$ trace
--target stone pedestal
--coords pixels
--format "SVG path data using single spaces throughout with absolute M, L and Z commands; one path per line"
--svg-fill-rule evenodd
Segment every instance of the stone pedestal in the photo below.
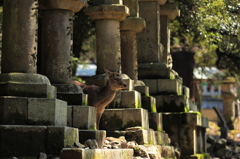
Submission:
M 74 12 L 80 11 L 82 7 L 86 5 L 86 0 L 50 0 L 52 1 L 44 0 L 40 0 L 39 2 L 42 13 L 42 65 L 41 72 L 48 77 L 53 84 L 71 84 L 72 78 L 72 32 L 73 16 Z
M 100 5 L 87 8 L 87 10 L 86 14 L 89 15 L 92 20 L 96 20 L 96 30 L 97 52 L 97 74 L 101 74 L 104 73 L 104 68 L 105 68 L 111 71 L 116 71 L 121 68 L 121 63 L 120 42 L 120 21 L 124 20 L 129 14 L 129 10 L 126 6 L 119 4 L 104 4 L 104 2 Z

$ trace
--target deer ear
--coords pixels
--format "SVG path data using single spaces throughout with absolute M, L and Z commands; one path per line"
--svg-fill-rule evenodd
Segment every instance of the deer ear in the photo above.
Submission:
M 107 76 L 110 76 L 111 74 L 111 73 L 108 69 L 104 68 L 104 70 Z

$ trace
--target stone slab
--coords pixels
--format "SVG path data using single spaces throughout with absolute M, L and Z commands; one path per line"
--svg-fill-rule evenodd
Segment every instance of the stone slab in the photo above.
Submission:
M 73 84 L 53 84 L 53 87 L 54 85 L 57 89 L 57 93 L 63 93 L 74 94 L 78 94 L 83 93 L 82 88 L 80 86 Z
M 135 85 L 134 87 L 134 91 L 135 90 L 141 93 L 141 95 L 149 96 L 149 87 L 147 86 L 141 86 Z
M 79 138 L 78 129 L 69 127 L 62 127 L 48 126 L 47 146 L 47 153 L 50 154 L 55 155 L 59 155 L 60 151 L 65 147 L 68 145 L 74 145 L 74 142 L 78 142 L 79 140 Z
M 72 122 L 72 127 L 73 127 L 81 129 L 96 129 L 96 111 L 95 107 L 87 106 L 75 106 L 77 105 L 68 108 L 68 122 L 69 124 L 70 122 L 69 126 L 71 126 L 71 120 Z M 73 108 L 71 109 L 73 110 L 69 110 L 69 109 Z
M 138 145 L 139 144 L 140 145 L 149 144 L 149 139 L 151 136 L 151 132 L 150 134 L 148 130 L 143 130 L 143 129 L 141 130 L 136 130 L 130 131 L 126 131 L 125 135 L 125 139 L 128 141 L 136 141 Z M 152 140 L 151 142 L 153 142 Z
M 106 137 L 106 131 L 104 130 L 79 130 L 79 142 L 83 144 L 89 139 L 96 140 L 100 149 L 101 148 L 104 146 Z
M 167 4 L 160 6 L 160 15 L 163 16 L 169 16 L 167 17 L 171 20 L 173 20 L 178 16 L 180 16 L 180 11 L 177 6 L 176 4 L 172 3 L 167 3 Z
M 197 126 L 202 126 L 202 115 L 201 117 L 200 113 L 162 113 L 163 123 L 164 127 L 166 124 L 166 126 L 171 125 L 184 125 L 182 124 Z
M 35 125 L 47 125 L 62 126 L 66 126 L 67 124 L 67 103 L 64 101 L 63 101 L 56 99 L 36 98 L 28 98 L 28 124 Z
M 57 98 L 61 100 L 65 101 L 69 104 L 67 105 L 80 105 L 87 106 L 88 104 L 88 95 L 86 94 L 80 93 L 82 94 L 77 94 L 61 93 L 57 93 Z
M 140 108 L 142 107 L 141 98 L 141 94 L 139 92 L 132 90 L 134 91 L 129 91 L 123 90 L 125 91 L 121 91 L 117 92 L 112 102 L 109 104 L 107 108 Z
M 142 108 L 149 110 L 147 111 L 150 112 L 157 112 L 156 105 L 156 99 L 154 97 L 150 96 L 142 96 L 141 98 Z
M 9 82 L 7 83 L 0 83 L 0 96 L 12 96 L 29 97 L 47 98 L 56 98 L 56 88 L 53 86 L 46 84 L 37 84 L 19 83 Z
M 189 155 L 196 154 L 197 152 L 197 146 L 198 144 L 196 138 L 197 140 L 196 133 L 196 128 L 195 126 L 183 125 L 182 124 L 180 131 L 179 130 L 180 136 L 179 140 L 180 138 L 181 151 L 181 155 Z
M 144 129 L 148 130 L 149 128 L 148 118 L 148 114 L 147 110 L 141 108 L 135 109 L 128 108 L 125 108 L 121 109 L 106 109 L 103 114 L 100 123 L 100 129 L 107 130 L 124 130 L 129 127 L 134 127 L 139 126 L 143 128 Z
M 120 26 L 120 30 L 122 31 L 126 30 L 127 31 L 133 31 L 137 33 L 139 32 L 143 32 L 141 31 L 146 27 L 146 23 L 144 19 L 139 17 L 128 17 L 123 21 L 121 21 Z
M 149 128 L 150 128 L 156 131 L 161 131 L 163 130 L 162 123 L 162 114 L 160 113 L 150 113 L 148 114 L 149 118 Z
M 123 0 L 93 0 L 93 5 L 97 5 L 106 4 L 122 4 L 123 2 Z
M 47 127 L 45 126 L 26 126 L 6 125 L 0 125 L 0 158 L 9 157 L 9 158 L 14 156 L 19 157 L 33 157 L 37 158 L 38 157 L 40 152 L 46 153 L 47 151 L 46 144 L 47 146 Z
M 180 95 L 154 95 L 153 97 L 157 98 L 156 99 L 157 112 L 185 112 L 189 110 L 189 101 L 186 96 Z
M 133 149 L 89 149 L 71 148 L 65 148 L 61 151 L 60 158 L 63 159 L 88 159 L 86 158 L 93 159 L 115 159 L 132 159 L 133 157 Z
M 182 94 L 182 81 L 178 79 L 158 79 L 158 90 L 157 90 L 158 92 L 157 93 L 166 95 L 167 94 L 183 95 Z
M 27 109 L 28 111 L 28 99 L 27 97 L 23 97 L 5 96 L 1 96 L 0 99 L 0 125 L 27 125 L 28 121 L 28 114 Z

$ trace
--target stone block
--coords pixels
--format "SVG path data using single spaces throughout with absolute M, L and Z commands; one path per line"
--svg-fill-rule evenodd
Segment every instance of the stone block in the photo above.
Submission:
M 190 89 L 188 87 L 184 86 L 182 86 L 182 95 L 184 95 L 188 98 L 190 98 Z
M 154 130 L 150 129 L 148 131 L 148 144 L 156 145 L 157 143 L 156 132 Z
M 166 64 L 158 62 L 154 63 L 138 63 L 138 77 L 140 80 L 145 79 L 176 79 L 178 75 L 175 71 L 167 67 Z
M 28 98 L 28 123 L 32 125 L 47 125 L 62 126 L 66 126 L 67 124 L 67 103 L 64 101 L 63 101 L 56 99 L 36 98 Z
M 161 146 L 162 150 L 161 152 L 161 156 L 164 158 L 175 158 L 175 154 L 174 147 L 172 146 Z
M 57 98 L 61 100 L 65 101 L 69 104 L 67 105 L 80 105 L 87 106 L 88 104 L 88 96 L 87 94 L 79 93 L 81 94 L 77 94 L 61 93 L 57 93 Z
M 164 131 L 166 132 L 168 136 L 171 140 L 171 143 L 180 144 L 180 131 L 181 125 L 169 125 L 171 124 L 167 125 L 167 124 L 163 126 Z
M 69 127 L 62 127 L 48 126 L 47 144 L 47 150 L 48 154 L 57 155 L 58 155 L 62 148 L 66 147 L 68 145 L 74 145 L 74 142 L 78 142 L 79 140 L 79 138 L 78 129 Z
M 139 32 L 143 32 L 141 31 L 146 27 L 146 23 L 144 19 L 139 17 L 128 17 L 123 21 L 121 21 L 120 26 L 120 30 L 122 31 L 126 30 L 127 31 L 133 31 L 137 33 Z
M 149 136 L 151 136 L 151 133 L 150 135 L 148 130 L 143 130 L 143 129 L 141 130 L 136 130 L 130 131 L 126 131 L 125 135 L 125 139 L 128 141 L 136 141 L 138 145 L 139 144 L 140 145 L 149 144 Z
M 117 92 L 116 95 L 113 100 L 109 105 L 108 108 L 141 108 L 142 104 L 141 103 L 141 94 L 139 92 L 135 91 L 119 91 L 121 92 Z
M 47 151 L 46 147 L 47 143 L 47 127 L 45 126 L 26 126 L 20 125 L 22 126 L 12 125 L 0 125 L 0 158 L 9 158 L 14 156 L 21 157 L 31 157 L 36 158 L 38 157 L 40 152 L 46 153 Z
M 0 98 L 0 125 L 27 125 L 28 113 L 27 114 L 28 107 L 27 102 L 28 104 L 28 99 L 25 97 L 19 97 L 7 96 L 3 96 L 1 97 Z
M 123 5 L 126 5 L 130 10 L 130 17 L 139 17 L 139 4 L 138 3 L 140 2 L 133 0 L 135 1 L 123 0 Z
M 29 97 L 47 98 L 56 98 L 56 88 L 53 86 L 46 84 L 37 84 L 19 83 L 14 83 L 8 82 L 10 83 L 1 83 L 0 86 L 0 96 L 12 96 Z
M 162 113 L 163 126 L 176 125 L 181 125 L 181 113 Z
M 142 96 L 145 95 L 145 96 L 149 96 L 149 87 L 147 86 L 136 86 L 135 84 L 134 89 L 134 90 L 140 92 Z
M 148 117 L 148 113 L 147 110 L 140 108 L 138 109 L 124 108 L 122 109 L 106 109 L 103 114 L 100 123 L 100 129 L 109 130 L 124 130 L 129 127 L 134 127 L 139 126 L 146 130 L 149 129 Z
M 81 129 L 96 129 L 96 109 L 95 107 L 87 106 L 73 106 L 72 109 L 72 115 L 73 127 Z
M 161 131 L 163 130 L 162 125 L 162 114 L 160 113 L 150 113 L 148 114 L 149 118 L 149 128 L 150 128 L 156 131 Z
M 98 20 L 102 19 L 115 20 L 120 21 L 124 20 L 128 15 L 129 17 L 129 8 L 123 5 L 119 4 L 104 4 L 100 5 L 91 7 L 88 7 L 86 11 L 86 14 L 89 15 L 92 20 Z
M 93 0 L 93 5 L 97 5 L 108 4 L 123 4 L 123 1 L 122 3 L 123 0 Z
M 147 111 L 150 112 L 157 112 L 156 107 L 156 99 L 154 97 L 150 96 L 142 96 L 141 99 L 142 104 L 142 108 L 149 110 Z
M 201 126 L 202 124 L 202 117 L 200 113 L 182 113 L 181 116 L 181 124 L 193 125 L 197 126 Z
M 209 127 L 208 122 L 209 124 L 209 121 L 207 117 L 202 116 L 202 127 L 207 128 Z
M 67 126 L 72 127 L 73 127 L 73 106 L 68 106 L 67 109 Z
M 72 148 L 65 148 L 61 151 L 60 156 L 60 158 L 63 159 L 83 159 L 87 158 L 92 159 L 132 159 L 134 154 L 133 151 L 133 149 L 90 149 Z
M 180 16 L 180 11 L 177 6 L 176 4 L 172 3 L 167 3 L 167 4 L 160 6 L 160 15 L 163 16 L 169 16 L 167 17 L 171 20 L 173 20 L 178 16 Z
M 125 136 L 126 131 L 119 131 L 115 130 L 117 131 L 107 131 L 106 133 L 107 135 L 105 136 L 118 138 L 121 136 Z
M 149 87 L 149 94 L 157 94 L 158 92 L 158 80 L 156 79 L 144 79 L 142 80 L 146 85 L 147 86 Z
M 159 96 L 152 96 L 155 97 L 157 102 L 156 104 L 157 108 L 157 112 L 184 112 L 188 110 L 189 110 L 189 100 L 185 97 L 187 96 L 179 95 L 170 95 L 172 96 L 166 95 L 161 96 L 163 97 Z
M 46 9 L 52 9 L 67 10 L 71 10 L 73 12 L 77 12 L 81 10 L 82 8 L 83 7 L 87 5 L 87 0 L 50 0 L 52 1 L 44 0 L 39 0 L 39 8 L 43 10 Z
M 189 110 L 194 111 L 198 111 L 197 103 L 196 103 L 190 99 L 189 100 Z
M 159 145 L 169 145 L 170 143 L 170 139 L 168 138 L 168 134 L 164 132 L 155 131 L 156 144 L 157 143 Z
M 156 0 L 160 6 L 161 5 L 162 5 L 166 3 L 168 1 L 166 0 Z M 153 0 L 138 0 L 141 2 L 146 1 L 151 2 Z
M 158 89 L 157 87 L 158 94 L 165 94 L 163 95 L 170 94 L 181 95 L 182 93 L 182 82 L 178 79 L 158 79 Z
M 101 148 L 104 146 L 106 137 L 106 131 L 104 130 L 79 130 L 79 142 L 83 144 L 89 139 L 96 140 L 100 149 Z
M 179 130 L 180 134 L 180 135 L 179 139 L 181 147 L 181 155 L 187 155 L 196 154 L 197 152 L 197 142 L 196 138 L 197 140 L 196 131 L 196 126 L 186 125 L 181 125 L 180 132 Z

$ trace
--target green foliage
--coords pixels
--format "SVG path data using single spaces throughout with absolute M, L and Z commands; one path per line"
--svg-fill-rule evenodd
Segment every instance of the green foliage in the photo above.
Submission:
M 228 69 L 234 74 L 240 74 L 240 64 L 238 64 L 238 58 L 240 63 L 240 33 L 239 29 L 240 21 L 240 4 L 239 0 L 175 0 L 175 3 L 177 3 L 181 12 L 181 16 L 176 19 L 171 25 L 172 45 L 179 45 L 186 50 L 190 50 L 194 47 L 198 47 L 198 51 L 196 54 L 196 61 L 198 65 L 203 66 L 212 66 L 217 65 L 218 68 Z M 215 53 L 217 48 L 220 50 L 218 55 Z M 224 58 L 220 57 L 224 56 Z

